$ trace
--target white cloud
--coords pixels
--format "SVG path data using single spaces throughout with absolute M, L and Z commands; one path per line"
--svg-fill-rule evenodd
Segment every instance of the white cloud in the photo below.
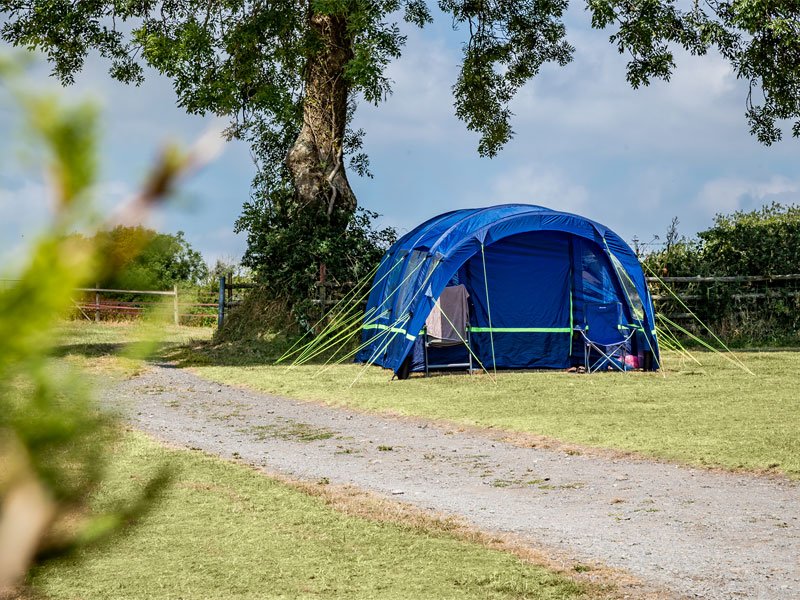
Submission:
M 773 202 L 777 202 L 787 204 L 800 203 L 800 179 L 790 179 L 777 174 L 766 180 L 754 180 L 739 178 L 722 178 L 713 180 L 705 183 L 697 196 L 697 203 L 709 217 L 719 213 L 730 213 L 740 209 L 749 210 Z
M 586 214 L 589 209 L 589 194 L 583 186 L 576 183 L 558 167 L 532 166 L 520 166 L 496 177 L 491 184 L 492 195 L 486 205 L 518 202 L 535 204 L 562 211 Z
M 570 39 L 576 47 L 574 62 L 564 67 L 545 65 L 539 75 L 522 89 L 512 104 L 518 136 L 538 140 L 559 151 L 567 150 L 578 142 L 585 144 L 590 141 L 607 154 L 623 154 L 633 147 L 642 150 L 680 152 L 683 156 L 731 146 L 720 135 L 747 138 L 746 125 L 743 115 L 746 90 L 738 83 L 728 63 L 718 55 L 694 57 L 682 52 L 676 53 L 677 68 L 670 82 L 655 80 L 647 87 L 633 90 L 625 79 L 626 61 L 608 42 L 604 33 L 586 30 L 570 32 Z
M 460 57 L 457 49 L 447 46 L 442 38 L 429 39 L 417 29 L 410 29 L 405 32 L 409 38 L 402 57 L 389 65 L 386 72 L 387 76 L 392 82 L 393 94 L 377 107 L 362 102 L 356 118 L 356 125 L 367 130 L 367 141 L 370 146 L 381 146 L 401 142 L 405 144 L 426 144 L 452 141 L 454 134 L 464 137 L 464 125 L 454 116 L 453 99 L 451 87 L 456 81 Z

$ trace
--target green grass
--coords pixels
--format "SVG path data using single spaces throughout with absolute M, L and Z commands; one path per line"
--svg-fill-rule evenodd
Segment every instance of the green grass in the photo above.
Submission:
M 138 433 L 127 433 L 116 450 L 106 482 L 94 493 L 92 505 L 99 510 L 113 505 L 114 499 L 140 488 L 158 464 L 169 463 L 178 473 L 151 512 L 106 544 L 33 570 L 29 579 L 33 590 L 50 598 L 124 599 L 306 598 L 497 598 L 567 599 L 584 597 L 586 587 L 530 564 L 509 553 L 492 550 L 441 531 L 429 530 L 424 525 L 381 522 L 342 514 L 317 498 L 242 466 L 196 452 L 167 449 Z
M 743 359 L 757 376 L 748 375 L 712 352 L 695 352 L 703 366 L 667 357 L 666 379 L 659 373 L 606 373 L 582 375 L 561 372 L 499 373 L 496 386 L 485 374 L 471 377 L 461 374 L 390 381 L 391 373 L 370 366 L 357 383 L 348 387 L 362 369 L 356 365 L 341 365 L 318 375 L 320 366 L 301 366 L 288 371 L 285 366 L 224 366 L 212 364 L 204 355 L 193 354 L 194 370 L 203 377 L 224 383 L 244 385 L 264 392 L 368 410 L 420 416 L 470 425 L 536 434 L 583 445 L 621 449 L 687 463 L 757 470 L 774 469 L 796 479 L 800 478 L 800 352 L 744 352 Z
M 214 333 L 214 329 L 209 327 L 176 326 L 171 324 L 134 322 L 107 322 L 97 323 L 77 320 L 73 321 L 62 321 L 56 332 L 65 346 L 79 352 L 92 351 L 101 352 L 105 349 L 112 350 L 117 346 L 156 341 L 159 345 L 170 344 L 182 344 L 197 340 L 209 340 Z
M 91 372 L 110 372 L 116 375 L 134 375 L 141 369 L 141 359 L 156 352 L 165 352 L 178 346 L 210 339 L 214 332 L 213 328 L 178 326 L 169 324 L 147 323 L 139 322 L 99 323 L 76 321 L 62 321 L 55 333 L 55 354 L 73 364 L 87 369 Z

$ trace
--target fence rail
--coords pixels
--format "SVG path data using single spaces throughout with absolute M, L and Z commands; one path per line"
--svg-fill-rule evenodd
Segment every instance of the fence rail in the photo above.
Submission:
M 74 307 L 88 320 L 100 321 L 102 315 L 112 313 L 134 315 L 149 313 L 171 314 L 176 325 L 183 319 L 217 319 L 217 328 L 223 325 L 227 310 L 241 303 L 241 295 L 237 296 L 236 291 L 258 288 L 259 284 L 248 282 L 235 282 L 229 276 L 220 278 L 218 291 L 198 290 L 186 293 L 192 295 L 196 301 L 180 301 L 180 292 L 176 284 L 172 290 L 136 290 L 95 287 L 87 288 L 76 288 L 75 292 L 94 294 L 93 301 L 89 299 L 71 299 Z M 697 287 L 690 284 L 712 284 L 716 283 L 743 284 L 729 298 L 738 301 L 789 298 L 800 298 L 800 290 L 795 286 L 789 288 L 785 285 L 790 282 L 800 282 L 800 274 L 784 274 L 780 275 L 736 276 L 680 276 L 646 277 L 647 282 L 654 287 L 652 300 L 667 303 L 674 301 L 672 294 L 661 291 L 659 283 L 689 284 L 690 290 L 673 290 L 681 301 L 690 303 L 705 300 L 708 296 L 697 292 Z M 312 300 L 322 308 L 336 304 L 340 300 L 332 293 L 333 283 L 328 282 L 317 285 L 319 297 Z M 126 294 L 172 298 L 172 302 L 115 299 L 111 302 L 102 302 L 102 294 Z M 667 316 L 674 318 L 691 318 L 691 313 L 676 312 Z M 778 284 L 778 289 L 768 289 L 758 285 L 754 291 L 752 284 Z M 16 280 L 0 280 L 0 290 L 8 287 Z
M 800 313 L 800 274 L 782 274 L 778 275 L 682 276 L 646 277 L 651 288 L 652 298 L 669 317 L 675 319 L 693 319 L 692 314 L 681 310 L 692 306 L 689 310 L 707 313 L 704 318 L 708 318 L 711 314 L 732 316 L 743 311 L 768 311 L 775 308 L 771 303 L 775 301 L 785 301 L 779 308 L 782 314 Z
M 775 292 L 768 292 L 762 293 L 758 292 L 738 294 L 734 294 L 730 297 L 735 300 L 752 299 L 778 298 L 787 297 L 796 297 L 800 296 L 800 292 L 796 291 L 780 292 Z M 683 294 L 675 293 L 682 300 L 695 300 L 704 299 L 705 296 L 698 294 Z M 654 301 L 669 300 L 674 297 L 667 294 L 656 294 L 651 296 Z
M 681 276 L 670 277 L 668 276 L 662 277 L 646 277 L 647 283 L 657 283 L 661 281 L 665 283 L 694 283 L 733 282 L 750 283 L 780 281 L 793 281 L 800 280 L 800 274 L 789 274 L 785 275 L 749 276 Z

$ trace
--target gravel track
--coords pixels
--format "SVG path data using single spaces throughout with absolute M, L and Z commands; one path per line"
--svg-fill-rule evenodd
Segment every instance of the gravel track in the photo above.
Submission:
M 800 485 L 778 478 L 714 472 L 645 460 L 607 458 L 512 445 L 494 437 L 474 432 L 448 431 L 423 420 L 373 415 L 278 397 L 214 383 L 177 368 L 154 365 L 139 376 L 114 386 L 105 397 L 107 406 L 124 414 L 132 425 L 168 442 L 207 451 L 311 481 L 327 478 L 332 484 L 353 485 L 425 508 L 463 517 L 483 530 L 509 532 L 537 547 L 551 548 L 578 561 L 596 561 L 623 570 L 670 594 L 708 599 L 800 599 Z

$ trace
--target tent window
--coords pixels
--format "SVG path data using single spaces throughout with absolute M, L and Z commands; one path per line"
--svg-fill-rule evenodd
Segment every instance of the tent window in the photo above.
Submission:
M 642 302 L 634 284 L 629 275 L 617 258 L 610 252 L 608 252 L 613 266 L 618 277 L 622 285 L 635 319 L 641 323 L 644 319 L 644 312 Z
M 390 273 L 387 279 L 385 290 L 383 294 L 383 300 L 378 311 L 376 311 L 376 317 L 386 317 L 391 310 L 394 303 L 395 297 L 394 293 L 401 279 L 400 278 L 403 272 L 403 266 L 405 261 L 401 259 L 393 265 Z
M 409 311 L 411 300 L 411 293 L 418 287 L 417 282 L 421 268 L 421 263 L 427 258 L 427 253 L 420 251 L 413 251 L 406 261 L 407 265 L 399 286 L 393 315 L 394 319 L 400 319 Z

